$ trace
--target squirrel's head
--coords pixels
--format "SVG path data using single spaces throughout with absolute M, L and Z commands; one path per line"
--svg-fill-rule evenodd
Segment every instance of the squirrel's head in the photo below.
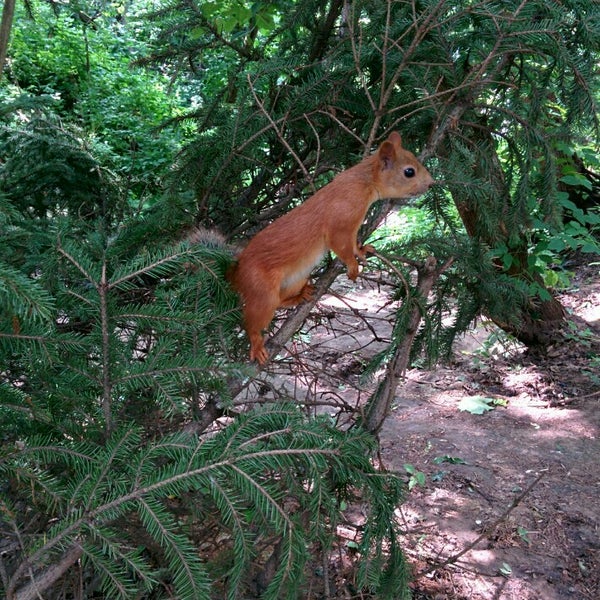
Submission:
M 424 194 L 435 182 L 427 170 L 411 152 L 403 148 L 400 133 L 392 132 L 386 141 L 382 143 L 375 154 L 374 169 L 374 183 L 381 198 L 401 199 L 414 197 Z

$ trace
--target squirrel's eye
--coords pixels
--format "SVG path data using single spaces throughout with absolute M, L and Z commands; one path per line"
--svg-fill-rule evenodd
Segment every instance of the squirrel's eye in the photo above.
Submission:
M 404 169 L 404 174 L 407 178 L 411 178 L 415 176 L 416 172 L 414 168 L 410 167 L 408 167 Z

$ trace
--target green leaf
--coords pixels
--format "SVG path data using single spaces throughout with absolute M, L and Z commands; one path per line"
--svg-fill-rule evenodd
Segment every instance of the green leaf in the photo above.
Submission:
M 556 252 L 561 252 L 568 246 L 565 242 L 561 237 L 557 236 L 553 236 L 548 242 L 547 247 L 550 250 Z
M 495 402 L 495 398 L 480 396 L 471 396 L 462 399 L 458 406 L 459 410 L 469 412 L 472 414 L 479 415 L 483 414 L 488 411 L 493 410 Z
M 584 175 L 577 173 L 569 175 L 564 176 L 559 180 L 562 182 L 572 186 L 581 186 L 591 191 L 593 188 L 592 184 Z
M 530 541 L 527 529 L 521 526 L 517 527 L 517 532 L 520 537 L 524 542 L 529 543 L 530 543 Z
M 559 281 L 559 276 L 556 272 L 551 270 L 547 270 L 544 274 L 544 282 L 546 286 L 551 287 L 555 287 Z
M 419 485 L 423 486 L 426 482 L 426 476 L 424 472 L 419 471 L 411 464 L 406 463 L 404 467 L 407 473 L 411 475 L 408 482 L 408 487 L 411 491 L 415 486 Z

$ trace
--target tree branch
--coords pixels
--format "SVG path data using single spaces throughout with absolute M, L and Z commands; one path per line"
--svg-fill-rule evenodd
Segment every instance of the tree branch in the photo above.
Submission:
M 43 593 L 64 575 L 68 572 L 71 567 L 80 559 L 83 554 L 83 549 L 79 546 L 73 546 L 68 549 L 60 560 L 41 572 L 36 573 L 30 572 L 30 582 L 15 590 L 14 587 L 7 589 L 7 600 L 36 600 L 43 597 Z M 15 583 L 13 577 L 13 585 Z
M 410 314 L 404 331 L 400 333 L 400 340 L 391 359 L 387 364 L 385 376 L 380 382 L 376 390 L 368 401 L 365 413 L 364 428 L 374 434 L 379 432 L 390 410 L 397 386 L 406 371 L 410 358 L 410 352 L 421 321 L 426 309 L 427 299 L 435 283 L 440 276 L 453 262 L 452 258 L 438 268 L 436 259 L 431 255 L 425 262 L 416 266 L 418 277 L 415 294 L 408 294 L 404 302 L 411 302 Z M 382 255 L 376 255 L 385 262 L 391 264 Z
M 511 513 L 533 489 L 546 474 L 543 470 L 524 491 L 515 498 L 507 509 L 494 521 L 485 527 L 480 535 L 472 542 L 466 546 L 459 552 L 440 563 L 437 562 L 431 566 L 423 570 L 416 574 L 415 580 L 427 574 L 449 565 L 454 564 L 463 556 L 472 549 L 480 542 L 491 535 L 501 523 L 505 521 Z

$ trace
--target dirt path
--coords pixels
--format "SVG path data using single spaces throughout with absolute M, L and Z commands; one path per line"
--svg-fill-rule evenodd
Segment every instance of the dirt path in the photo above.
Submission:
M 552 407 L 535 382 L 540 382 L 537 367 L 529 366 L 519 372 L 517 389 L 482 385 L 479 374 L 465 377 L 465 370 L 443 370 L 408 383 L 395 413 L 386 423 L 382 436 L 382 457 L 387 467 L 401 469 L 406 461 L 427 476 L 424 484 L 415 486 L 401 512 L 406 524 L 408 553 L 414 559 L 417 572 L 459 553 L 486 530 L 488 535 L 455 563 L 418 579 L 415 586 L 415 597 L 482 599 L 495 598 L 533 599 L 600 598 L 600 563 L 599 524 L 600 506 L 599 443 L 600 410 L 598 397 L 570 402 L 568 406 Z M 457 409 L 464 398 L 482 394 L 507 401 L 506 405 L 477 416 Z
M 485 531 L 484 538 L 455 562 L 418 577 L 414 585 L 414 598 L 489 600 L 552 600 L 600 598 L 600 369 L 599 364 L 600 338 L 588 335 L 585 322 L 582 329 L 569 344 L 553 349 L 546 358 L 532 358 L 518 354 L 509 359 L 497 360 L 468 351 L 453 365 L 430 372 L 411 371 L 398 396 L 394 412 L 386 422 L 381 435 L 383 461 L 388 468 L 402 470 L 407 462 L 426 476 L 424 483 L 413 488 L 401 510 L 407 533 L 406 547 L 417 574 L 462 552 Z M 584 273 L 581 287 L 562 299 L 577 314 L 588 319 L 589 332 L 597 336 L 600 323 L 600 280 Z M 501 401 L 494 409 L 477 415 L 460 410 L 461 402 L 479 397 Z

